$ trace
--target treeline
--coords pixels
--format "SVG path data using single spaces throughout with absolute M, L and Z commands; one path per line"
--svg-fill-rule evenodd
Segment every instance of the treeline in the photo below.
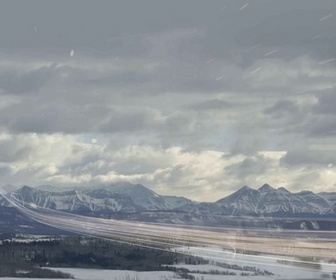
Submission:
M 107 240 L 84 237 L 69 237 L 61 239 L 46 241 L 35 241 L 26 243 L 11 241 L 4 241 L 0 248 L 0 263 L 6 262 L 27 263 L 40 266 L 65 267 L 97 268 L 146 271 L 162 270 L 163 269 L 172 270 L 174 269 L 164 265 L 171 265 L 180 262 L 194 263 L 196 264 L 205 262 L 200 258 L 192 257 L 188 256 L 187 258 L 179 254 L 164 250 L 159 250 L 141 247 L 129 244 L 124 244 Z
M 14 262 L 1 262 L 0 267 L 0 277 L 31 278 L 51 278 L 55 279 L 69 278 L 73 278 L 74 277 L 70 274 L 61 272 L 62 271 L 57 271 L 39 268 L 27 263 L 19 262 L 20 263 Z

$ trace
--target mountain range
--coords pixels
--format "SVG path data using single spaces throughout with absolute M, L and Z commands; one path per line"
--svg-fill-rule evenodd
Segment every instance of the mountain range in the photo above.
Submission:
M 273 215 L 292 216 L 312 214 L 315 215 L 321 215 L 336 214 L 336 192 L 326 193 L 328 192 L 315 193 L 311 191 L 304 191 L 293 193 L 282 187 L 276 189 L 267 184 L 265 184 L 258 189 L 254 189 L 247 186 L 241 188 L 232 194 L 215 202 L 196 202 L 183 197 L 169 196 L 160 195 L 140 184 L 133 184 L 124 182 L 88 188 L 81 188 L 59 192 L 34 188 L 25 186 L 11 193 L 12 197 L 27 205 L 35 205 L 39 207 L 72 212 L 88 211 L 95 212 L 105 211 L 112 212 L 123 212 L 127 213 L 147 211 L 176 211 L 190 213 L 211 214 L 240 216 L 241 215 Z M 0 196 L 0 206 L 11 207 L 10 203 Z
M 186 224 L 210 225 L 227 224 L 229 220 L 231 224 L 237 224 L 237 221 L 242 221 L 242 217 L 269 217 L 265 220 L 270 221 L 274 224 L 274 218 L 298 218 L 302 219 L 324 217 L 334 217 L 336 213 L 336 192 L 327 193 L 327 192 L 316 193 L 309 191 L 304 191 L 293 193 L 284 188 L 274 188 L 267 184 L 255 189 L 245 186 L 230 195 L 215 202 L 196 202 L 183 197 L 167 196 L 160 195 L 140 184 L 134 184 L 124 182 L 87 188 L 77 188 L 67 191 L 51 192 L 52 188 L 34 188 L 25 186 L 9 194 L 14 198 L 27 206 L 35 206 L 85 215 L 123 219 Z M 10 203 L 0 195 L 0 204 L 2 212 L 12 208 Z M 253 223 L 251 218 L 246 218 L 249 224 Z M 264 226 L 271 226 L 267 222 Z

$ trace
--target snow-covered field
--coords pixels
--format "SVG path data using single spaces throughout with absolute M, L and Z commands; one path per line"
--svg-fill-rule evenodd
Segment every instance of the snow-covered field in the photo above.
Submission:
M 252 255 L 240 254 L 230 251 L 226 251 L 221 248 L 215 247 L 210 248 L 194 247 L 179 247 L 174 249 L 174 251 L 201 257 L 209 260 L 213 263 L 217 263 L 231 265 L 236 265 L 240 267 L 248 266 L 249 267 L 254 267 L 264 272 L 265 270 L 274 274 L 273 276 L 268 275 L 266 276 L 250 276 L 249 278 L 257 280 L 258 279 L 321 279 L 323 274 L 331 277 L 332 272 L 336 272 L 336 265 L 334 264 L 321 263 L 319 269 L 315 268 L 313 264 L 311 265 L 304 264 L 297 259 L 286 257 L 270 255 Z M 192 271 L 198 270 L 197 268 L 193 269 L 193 266 L 187 265 L 182 266 Z M 237 276 L 232 278 L 226 278 L 226 275 L 224 279 L 240 279 L 244 277 Z M 213 270 L 213 266 L 209 266 L 209 270 Z
M 179 269 L 184 268 L 190 271 L 189 275 L 194 276 L 196 280 L 217 280 L 221 279 L 234 280 L 254 279 L 255 280 L 280 279 L 321 279 L 327 276 L 332 280 L 332 272 L 336 271 L 336 266 L 322 263 L 318 269 L 311 266 L 304 265 L 294 258 L 284 258 L 280 256 L 255 255 L 235 254 L 234 252 L 224 251 L 219 248 L 183 247 L 178 247 L 173 249 L 174 251 L 202 257 L 210 261 L 208 265 L 202 264 L 198 265 L 184 264 L 173 265 Z M 113 270 L 80 269 L 70 268 L 57 268 L 57 270 L 72 274 L 76 279 L 91 280 L 148 280 L 171 279 L 178 279 L 179 277 L 176 273 L 164 271 L 160 272 L 141 272 Z M 225 274 L 236 274 L 234 275 L 223 275 Z
M 227 271 L 227 269 L 214 265 L 190 265 L 180 264 L 175 266 L 178 268 L 185 268 L 190 271 L 189 275 L 193 275 L 196 280 L 238 280 L 251 279 L 255 280 L 280 279 L 322 279 L 322 273 L 324 272 L 306 268 L 294 267 L 287 265 L 280 265 L 275 262 L 269 261 L 268 263 L 261 263 L 257 266 L 262 270 L 267 270 L 271 271 L 276 275 L 268 276 L 259 275 L 253 276 L 249 275 L 243 276 L 240 274 L 247 271 L 229 270 L 238 274 L 236 275 L 231 275 L 213 274 L 209 272 L 217 271 L 222 272 Z M 159 280 L 161 279 L 166 280 L 181 279 L 178 275 L 173 272 L 166 271 L 150 272 L 142 272 L 114 270 L 84 269 L 72 268 L 55 268 L 55 270 L 59 270 L 63 272 L 72 274 L 75 278 L 85 280 Z M 208 274 L 202 273 L 193 273 L 196 271 L 208 272 Z M 237 265 L 244 265 L 240 260 Z M 329 272 L 329 279 L 332 279 Z M 251 265 L 249 261 L 246 265 Z
M 305 264 L 300 264 L 299 260 L 292 258 L 270 255 L 253 255 L 239 254 L 216 247 L 207 248 L 197 247 L 177 247 L 172 250 L 189 255 L 199 256 L 203 258 L 209 260 L 209 264 L 192 265 L 190 264 L 181 264 L 173 265 L 181 272 L 183 268 L 189 270 L 189 275 L 195 276 L 194 280 L 217 280 L 221 279 L 232 280 L 238 280 L 251 279 L 255 280 L 280 279 L 321 279 L 326 278 L 332 279 L 332 272 L 336 272 L 336 266 L 325 263 L 321 263 L 319 268 Z M 72 274 L 76 279 L 87 280 L 161 280 L 185 279 L 176 273 L 169 271 L 142 272 L 119 270 L 86 269 L 76 268 L 47 268 Z M 25 278 L 1 278 L 1 280 L 20 280 Z
M 175 273 L 173 272 L 162 271 L 148 272 L 141 272 L 122 270 L 112 270 L 90 269 L 68 268 L 57 268 L 54 270 L 58 270 L 63 272 L 72 274 L 76 279 L 87 280 L 155 280 L 174 279 Z
M 269 276 L 244 276 L 240 275 L 241 271 L 231 270 L 239 273 L 236 275 L 231 275 L 211 274 L 210 272 L 216 271 L 223 272 L 228 270 L 222 267 L 211 264 L 207 265 L 192 265 L 180 264 L 175 266 L 178 268 L 185 268 L 190 271 L 189 275 L 195 276 L 195 280 L 238 280 L 251 279 L 255 280 L 280 279 L 322 279 L 322 272 L 303 268 L 291 267 L 288 265 L 280 265 L 270 259 L 268 262 L 256 264 L 260 269 L 265 270 L 265 269 L 273 271 L 277 275 Z M 168 271 L 142 272 L 119 270 L 84 269 L 78 268 L 51 268 L 53 269 L 72 274 L 76 279 L 87 280 L 165 280 L 181 279 L 176 273 Z M 252 263 L 246 259 L 248 258 L 239 258 L 237 264 L 239 266 L 244 264 L 249 265 Z M 1 280 L 22 280 L 26 278 L 1 278 Z M 208 272 L 206 273 L 193 273 L 193 271 L 197 271 Z M 236 263 L 233 259 L 231 263 Z M 329 279 L 332 279 L 330 274 Z M 34 280 L 38 279 L 30 279 Z

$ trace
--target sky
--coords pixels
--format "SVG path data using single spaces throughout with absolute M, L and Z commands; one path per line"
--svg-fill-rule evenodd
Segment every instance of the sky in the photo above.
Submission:
M 29 186 L 49 185 L 61 188 L 96 185 L 122 181 L 143 184 L 160 194 L 184 196 L 198 201 L 215 201 L 245 185 L 257 188 L 265 183 L 278 187 L 285 187 L 294 192 L 308 189 L 315 192 L 336 191 L 336 0 L 294 0 L 240 0 L 202 1 L 198 0 L 88 1 L 83 0 L 63 1 L 27 1 L 1 1 L 0 20 L 0 185 Z

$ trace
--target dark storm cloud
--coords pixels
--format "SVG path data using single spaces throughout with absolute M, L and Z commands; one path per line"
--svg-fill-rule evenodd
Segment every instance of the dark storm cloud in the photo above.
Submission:
M 230 108 L 232 108 L 233 105 L 228 102 L 224 100 L 218 99 L 209 99 L 202 102 L 198 102 L 190 105 L 189 108 L 200 111 L 206 110 L 204 111 L 211 110 L 224 110 Z
M 18 161 L 23 160 L 29 156 L 31 152 L 32 148 L 31 149 L 32 143 L 28 143 L 28 144 L 23 142 L 18 139 L 13 139 L 9 137 L 10 138 L 4 139 L 0 139 L 0 153 L 1 155 L 0 159 L 0 163 L 12 163 Z
M 140 112 L 124 112 L 112 111 L 112 115 L 106 123 L 104 123 L 98 128 L 100 132 L 107 132 L 111 133 L 120 132 L 135 132 L 139 130 L 149 129 L 154 128 L 160 124 L 160 120 L 156 118 L 155 113 L 147 110 Z
M 194 189 L 205 194 L 207 190 L 219 190 L 223 186 L 232 189 L 244 180 L 258 183 L 265 178 L 276 178 L 279 167 L 287 182 L 294 182 L 302 175 L 301 168 L 308 166 L 316 182 L 304 182 L 316 186 L 324 177 L 318 172 L 330 164 L 335 164 L 334 158 L 324 144 L 331 145 L 336 138 L 335 118 L 336 42 L 336 2 L 332 0 L 319 1 L 311 0 L 276 1 L 270 0 L 159 1 L 155 0 L 135 1 L 78 1 L 21 1 L 2 1 L 0 12 L 0 128 L 0 152 L 3 156 L 1 165 L 6 182 L 45 181 L 77 184 L 83 182 L 106 182 L 119 179 L 138 181 L 191 193 Z M 111 151 L 104 150 L 104 144 L 111 140 Z M 36 165 L 30 165 L 31 157 L 36 157 Z
M 292 58 L 304 54 L 312 54 L 320 59 L 324 59 L 336 56 L 335 50 L 336 38 L 333 30 L 336 23 L 336 19 L 332 16 L 324 21 L 323 16 L 336 14 L 336 5 L 330 1 L 320 2 L 321 6 L 317 5 L 312 1 L 289 1 L 275 2 L 269 1 L 268 5 L 265 5 L 266 9 L 270 9 L 272 13 L 265 13 L 260 19 L 260 21 L 236 35 L 237 42 L 241 45 L 253 46 L 259 43 L 264 52 L 267 48 L 277 50 L 283 57 Z M 278 12 L 273 11 L 274 8 L 279 8 Z
M 1 162 L 5 163 L 14 162 L 18 160 L 22 160 L 23 159 L 28 155 L 29 151 L 30 150 L 25 147 L 22 147 L 18 149 L 13 150 L 11 146 L 3 147 L 3 145 L 2 144 L 0 148 L 1 156 Z
M 0 32 L 3 44 L 1 50 L 8 51 L 20 50 L 35 55 L 46 54 L 51 51 L 60 54 L 66 54 L 72 49 L 79 51 L 88 52 L 98 56 L 147 56 L 148 49 L 143 36 L 147 34 L 157 34 L 167 30 L 191 29 L 204 30 L 205 36 L 190 44 L 181 44 L 177 52 L 172 55 L 190 59 L 193 53 L 202 58 L 212 57 L 216 59 L 230 58 L 237 61 L 241 60 L 251 61 L 251 55 L 262 56 L 276 47 L 281 55 L 290 53 L 290 56 L 295 56 L 308 52 L 313 52 L 321 57 L 335 56 L 335 36 L 333 32 L 336 17 L 331 17 L 326 20 L 320 20 L 328 14 L 336 14 L 336 4 L 332 1 L 324 1 L 317 4 L 316 1 L 269 1 L 263 0 L 251 2 L 245 9 L 241 10 L 246 1 L 211 1 L 211 3 L 202 1 L 150 1 L 146 0 L 141 3 L 133 1 L 102 1 L 98 3 L 90 1 L 59 1 L 55 2 L 47 1 L 6 1 L 0 13 Z M 254 49 L 250 52 L 240 53 L 240 51 L 247 50 L 260 43 L 260 48 Z M 315 36 L 319 36 L 317 40 L 312 40 Z
M 278 100 L 273 106 L 269 107 L 264 110 L 264 113 L 270 115 L 275 118 L 280 118 L 289 114 L 294 114 L 298 112 L 298 107 L 294 102 L 287 100 Z
M 331 164 L 332 165 L 336 165 L 336 158 L 334 148 L 328 149 L 326 146 L 325 148 L 321 147 L 321 149 L 316 149 L 302 146 L 304 147 L 299 147 L 293 148 L 287 152 L 285 156 L 281 159 L 280 163 L 289 166 L 322 166 L 326 167 Z
M 246 1 L 212 1 L 208 3 L 201 1 L 145 1 L 141 4 L 132 1 L 103 1 L 96 3 L 89 1 L 60 1 L 56 3 L 41 1 L 22 2 L 8 1 L 0 13 L 0 33 L 4 43 L 0 48 L 4 55 L 11 52 L 13 61 L 21 58 L 17 55 L 49 61 L 49 67 L 33 67 L 32 70 L 15 74 L 4 71 L 0 77 L 0 85 L 5 93 L 18 93 L 39 91 L 44 87 L 43 96 L 33 95 L 34 101 L 21 100 L 3 110 L 1 123 L 13 131 L 82 133 L 86 131 L 100 132 L 140 130 L 144 127 L 158 129 L 157 121 L 150 121 L 151 116 L 140 113 L 131 114 L 134 108 L 126 98 L 142 96 L 146 94 L 181 93 L 212 95 L 232 91 L 244 102 L 251 96 L 250 89 L 255 88 L 254 100 L 262 100 L 268 91 L 282 91 L 274 93 L 284 99 L 275 104 L 273 99 L 266 103 L 264 113 L 274 118 L 281 118 L 287 115 L 295 115 L 296 102 L 287 100 L 287 95 L 295 92 L 296 85 L 328 82 L 323 75 L 308 76 L 304 71 L 304 59 L 287 64 L 289 58 L 313 54 L 323 62 L 326 47 L 332 49 L 335 40 L 331 28 L 335 22 L 334 12 L 336 3 L 328 0 L 318 4 L 314 1 L 290 1 L 284 2 L 260 0 L 246 5 Z M 231 94 L 230 98 L 210 96 L 203 102 L 190 100 L 191 108 L 199 111 L 206 110 L 221 111 L 226 109 L 239 98 Z M 257 135 L 263 134 L 263 129 L 256 128 L 256 133 L 240 137 L 233 150 L 246 152 L 250 149 L 257 150 L 264 146 Z M 163 135 L 171 133 L 175 127 L 177 131 L 191 131 L 194 127 L 190 116 L 184 116 L 180 122 L 188 129 L 179 129 L 182 125 L 171 124 L 171 116 L 160 129 Z M 109 109 L 114 102 L 121 102 L 127 112 L 112 115 Z M 257 120 L 248 124 L 253 127 L 263 126 L 265 121 Z M 159 111 L 164 110 L 164 106 L 157 102 L 150 105 Z M 237 132 L 246 120 L 237 119 Z M 98 65 L 84 66 L 92 61 L 99 61 Z M 98 106 L 99 110 L 91 109 L 91 102 Z M 69 57 L 70 50 L 74 50 L 74 57 Z M 179 104 L 171 98 L 170 103 Z M 31 107 L 36 113 L 26 110 Z M 241 114 L 237 106 L 236 113 Z M 248 107 L 252 115 L 254 110 Z M 92 59 L 83 63 L 86 58 Z M 79 109 L 78 104 L 85 106 Z M 334 65 L 332 60 L 328 65 Z
M 263 127 L 263 123 L 258 123 L 262 120 L 257 120 L 248 114 L 246 114 L 244 118 L 239 123 L 239 125 L 233 127 L 234 131 L 232 132 L 233 140 L 230 147 L 230 156 L 235 155 L 243 155 L 252 156 L 256 155 L 260 151 L 267 150 L 267 140 L 269 136 Z
M 231 165 L 225 168 L 225 172 L 229 175 L 233 175 L 236 177 L 241 178 L 244 180 L 249 177 L 254 176 L 258 174 L 266 174 L 271 166 L 272 162 L 273 161 L 269 159 L 259 155 L 258 156 L 252 157 L 248 157 L 242 161 L 236 164 Z
M 320 114 L 331 115 L 335 115 L 336 113 L 336 90 L 334 87 L 334 89 L 324 93 L 322 93 L 318 96 L 318 101 L 314 108 L 316 112 Z
M 109 74 L 102 75 L 102 77 L 92 78 L 85 79 L 78 77 L 77 82 L 87 83 L 93 85 L 101 87 L 108 86 L 114 86 L 116 87 L 132 85 L 135 86 L 143 84 L 149 81 L 150 80 L 148 76 L 148 75 L 133 71 L 127 71 L 120 73 L 116 73 L 108 75 Z
M 330 116 L 316 116 L 310 123 L 305 126 L 305 132 L 306 130 L 308 136 L 313 137 L 321 138 L 328 137 L 335 137 L 336 135 L 336 117 L 332 115 Z
M 35 92 L 39 90 L 50 78 L 52 78 L 56 71 L 56 65 L 50 65 L 52 66 L 38 68 L 31 71 L 21 73 L 16 71 L 10 70 L 6 72 L 0 73 L 0 89 L 3 93 L 16 94 L 20 94 L 28 92 Z
M 53 133 L 57 132 L 72 133 L 80 133 L 97 131 L 97 126 L 100 124 L 101 120 L 109 114 L 109 110 L 105 107 L 92 105 L 87 107 L 79 106 L 70 106 L 67 104 L 59 104 L 55 105 L 51 99 L 49 103 L 39 103 L 39 100 L 27 100 L 21 103 L 16 104 L 0 111 L 0 118 L 2 126 L 3 126 L 15 133 L 28 133 L 32 132 L 37 133 Z
M 303 131 L 304 130 L 308 136 L 317 138 L 332 137 L 336 136 L 336 110 L 335 112 L 336 104 L 336 92 L 334 87 L 333 89 L 324 91 L 320 93 L 316 94 L 317 102 L 311 108 L 311 112 L 312 114 L 308 120 L 307 124 L 303 127 Z

